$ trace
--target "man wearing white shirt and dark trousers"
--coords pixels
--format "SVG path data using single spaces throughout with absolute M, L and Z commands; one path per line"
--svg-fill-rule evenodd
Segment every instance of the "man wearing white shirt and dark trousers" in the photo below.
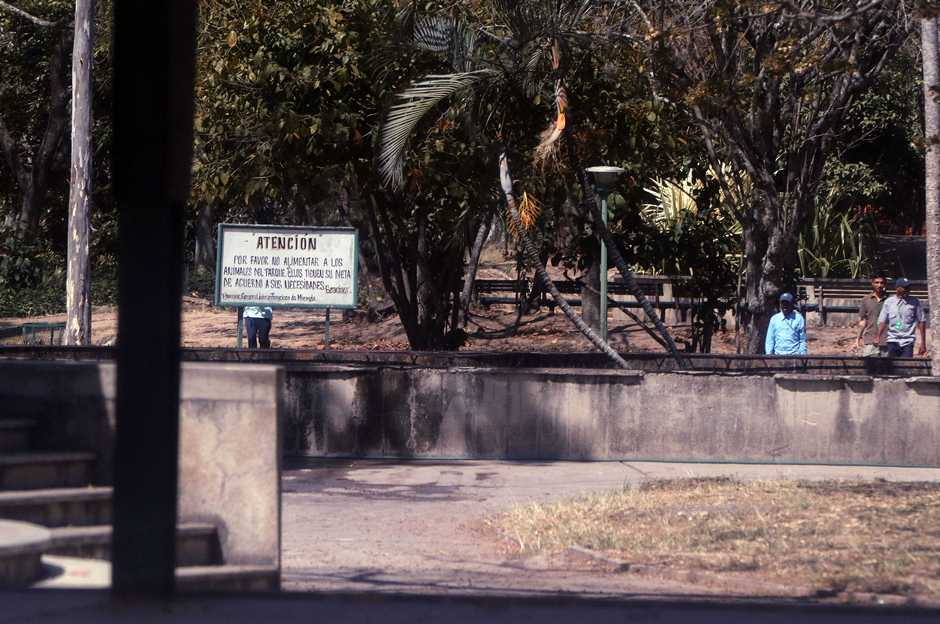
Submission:
M 804 317 L 794 310 L 794 296 L 789 293 L 782 293 L 779 299 L 780 312 L 772 316 L 768 326 L 765 342 L 765 355 L 807 355 L 807 340 Z
M 248 306 L 244 308 L 243 315 L 248 336 L 248 343 L 249 349 L 257 349 L 259 341 L 261 348 L 270 349 L 270 341 L 269 337 L 273 314 L 272 308 L 268 307 L 252 306 Z
M 915 341 L 915 327 L 920 339 L 920 343 L 917 354 L 921 356 L 926 355 L 926 326 L 924 310 L 919 300 L 909 294 L 910 281 L 905 278 L 898 278 L 895 282 L 896 294 L 890 297 L 885 301 L 878 319 L 879 326 L 876 343 L 880 342 L 883 335 L 887 332 L 886 344 L 888 357 L 913 357 Z

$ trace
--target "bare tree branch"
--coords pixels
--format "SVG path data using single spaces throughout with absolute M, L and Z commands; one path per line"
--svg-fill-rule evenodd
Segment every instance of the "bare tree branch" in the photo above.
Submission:
M 2 0 L 0 0 L 0 9 L 4 9 L 30 21 L 35 24 L 42 27 L 50 27 L 55 26 L 57 22 L 48 21 L 32 15 L 25 11 Z

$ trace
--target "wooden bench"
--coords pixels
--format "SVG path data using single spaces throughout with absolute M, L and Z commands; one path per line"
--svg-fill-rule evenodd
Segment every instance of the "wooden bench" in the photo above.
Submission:
M 820 278 L 807 278 L 799 282 L 801 291 L 805 290 L 806 299 L 805 310 L 818 312 L 823 325 L 827 324 L 830 314 L 852 314 L 857 315 L 859 311 L 859 301 L 866 295 L 871 292 L 871 281 L 866 279 L 861 280 Z M 910 293 L 921 301 L 927 311 L 929 310 L 927 284 L 923 281 L 912 281 Z M 889 296 L 895 292 L 890 279 L 885 291 Z
M 531 292 L 534 285 L 528 279 L 512 280 L 480 279 L 474 283 L 474 299 L 484 306 L 504 304 L 509 305 L 519 305 Z M 673 281 L 689 279 L 681 276 L 640 276 L 635 277 L 639 289 L 660 310 L 675 308 L 687 309 L 692 305 L 685 302 L 674 302 L 673 297 Z M 575 297 L 566 297 L 566 301 L 573 306 L 580 306 L 581 284 L 572 280 L 554 280 L 554 285 L 562 295 L 575 295 Z M 633 295 L 626 284 L 619 278 L 608 283 L 608 294 L 612 297 L 624 297 Z M 538 305 L 548 307 L 553 313 L 556 304 L 548 293 L 542 292 L 539 296 Z M 617 301 L 620 306 L 630 308 L 639 308 L 640 304 L 635 301 Z M 512 297 L 498 294 L 512 292 Z

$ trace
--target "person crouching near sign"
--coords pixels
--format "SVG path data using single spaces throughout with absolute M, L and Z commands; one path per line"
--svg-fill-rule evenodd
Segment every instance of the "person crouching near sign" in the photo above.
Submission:
M 270 349 L 270 340 L 269 336 L 272 322 L 273 312 L 271 307 L 251 306 L 244 307 L 243 317 L 246 323 L 246 328 L 248 336 L 248 343 L 249 349 L 257 349 L 259 341 L 261 348 Z

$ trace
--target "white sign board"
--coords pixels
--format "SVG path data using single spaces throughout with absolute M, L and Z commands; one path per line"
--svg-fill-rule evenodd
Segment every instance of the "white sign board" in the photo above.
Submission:
M 355 228 L 332 228 L 220 224 L 218 232 L 215 305 L 230 307 L 255 305 L 276 307 L 355 308 L 357 296 L 358 237 Z

